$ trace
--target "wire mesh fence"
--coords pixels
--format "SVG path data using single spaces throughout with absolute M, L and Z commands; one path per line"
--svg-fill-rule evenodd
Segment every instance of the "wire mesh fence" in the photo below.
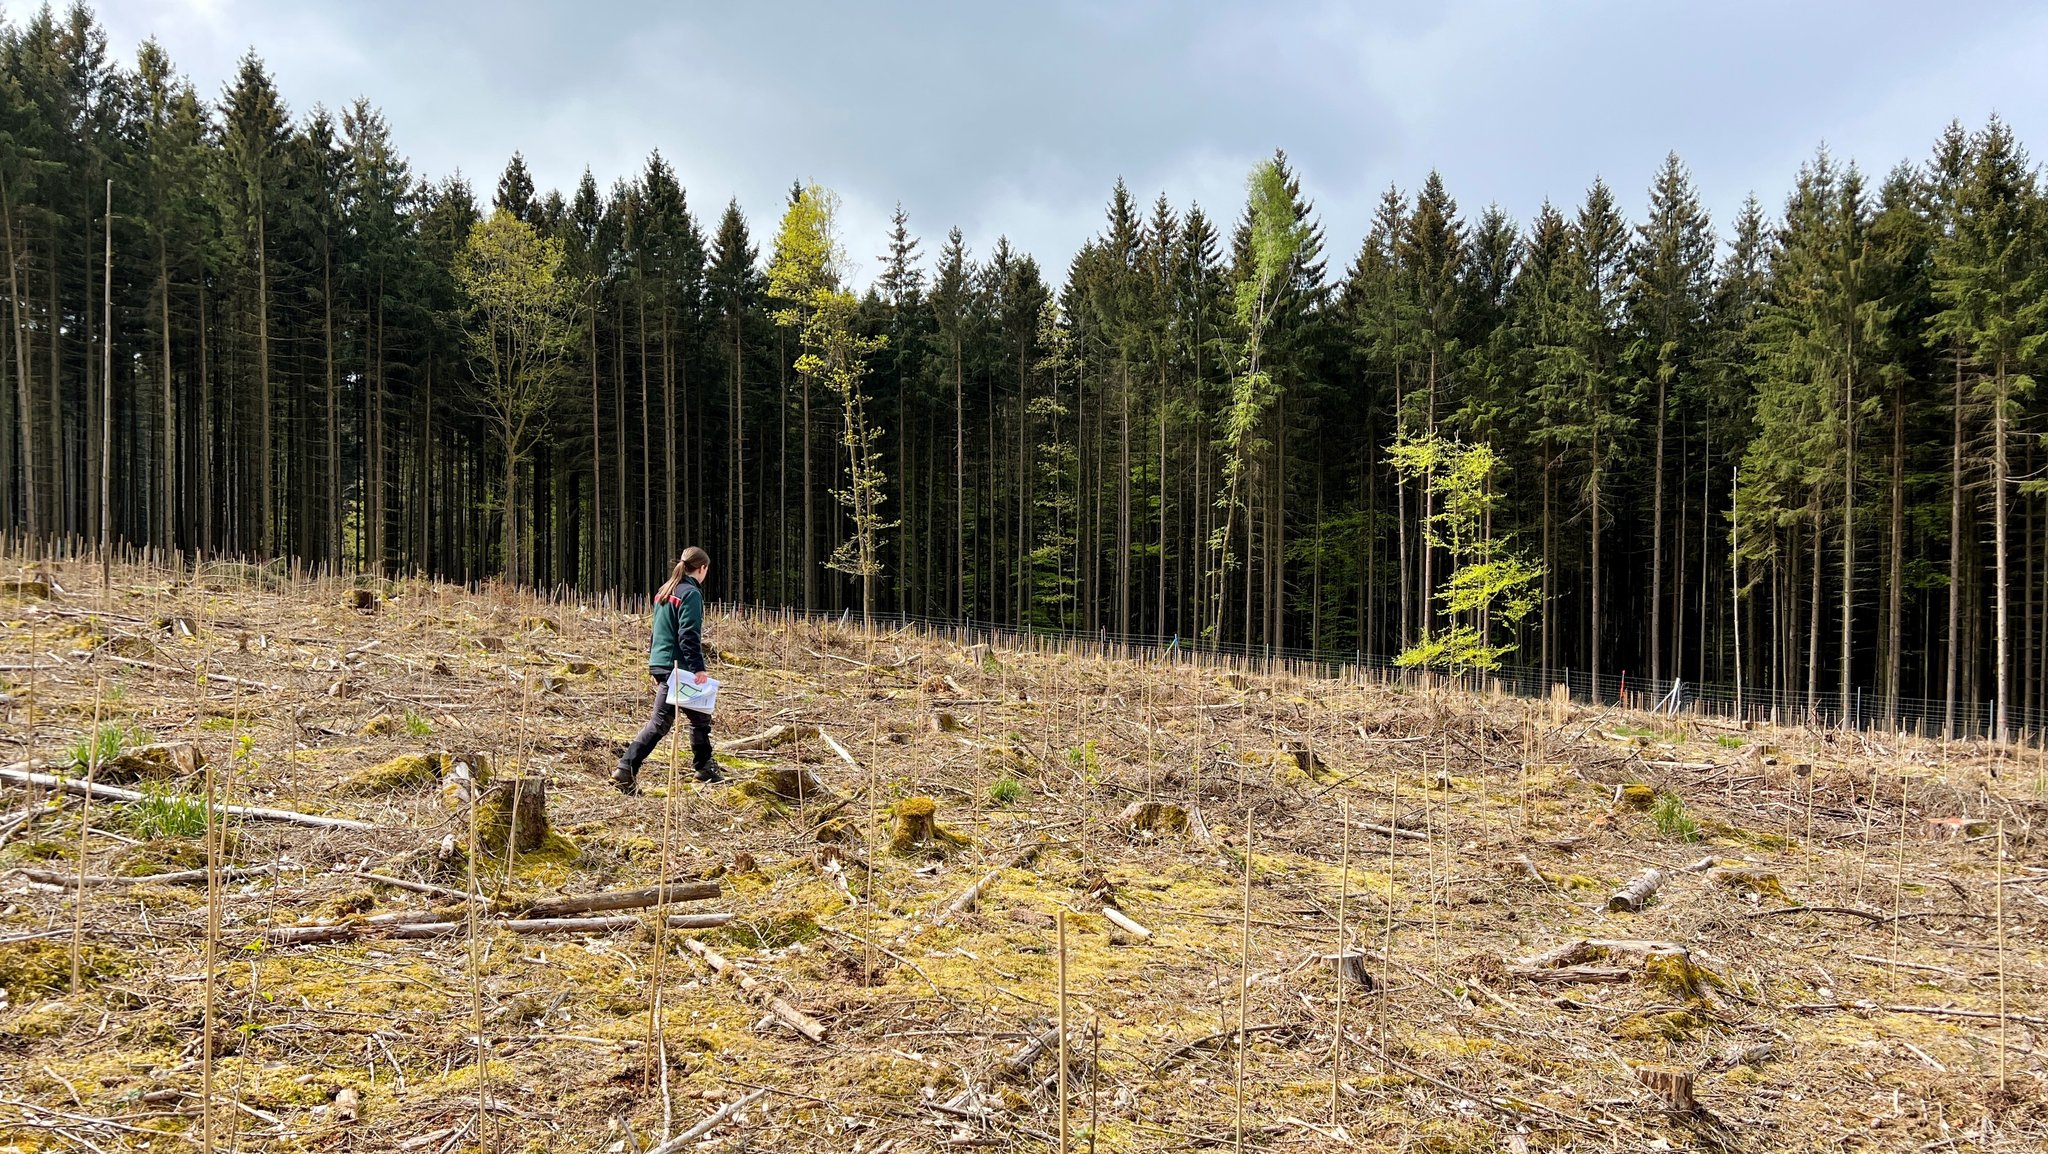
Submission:
M 1997 717 L 1994 701 L 1906 697 L 1888 699 L 1864 687 L 1820 690 L 1643 677 L 1627 672 L 1592 674 L 1590 670 L 1509 665 L 1481 674 L 1450 675 L 1399 665 L 1392 655 L 1294 646 L 1275 646 L 1009 622 L 997 622 L 895 611 L 874 615 L 878 633 L 945 639 L 961 645 L 985 644 L 1149 662 L 1185 664 L 1420 687 L 1447 686 L 1534 699 L 1552 699 L 1765 724 L 1902 732 L 1957 739 L 1996 739 Z M 277 583 L 364 579 L 351 567 L 253 559 L 225 553 L 205 557 L 122 544 L 113 550 L 110 564 L 207 573 L 211 581 Z M 9 534 L 0 538 L 0 553 L 17 563 L 102 561 L 95 543 L 75 537 L 29 540 Z M 858 610 L 811 611 L 759 602 L 718 602 L 713 609 L 754 619 L 860 628 L 865 624 Z M 638 594 L 587 591 L 560 585 L 524 591 L 539 600 L 609 611 L 638 611 L 646 600 Z M 2005 739 L 2038 746 L 2048 731 L 2048 711 L 2018 705 L 2007 710 Z M 453 582 L 477 591 L 499 583 L 482 578 Z

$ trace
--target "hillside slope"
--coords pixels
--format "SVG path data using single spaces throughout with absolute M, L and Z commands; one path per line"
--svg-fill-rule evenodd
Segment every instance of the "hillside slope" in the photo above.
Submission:
M 291 582 L 266 569 L 118 570 L 109 594 L 82 565 L 0 585 L 0 762 L 125 781 L 144 801 L 48 802 L 41 788 L 0 783 L 0 1150 L 194 1148 L 269 1150 L 645 1150 L 726 1108 L 703 1148 L 874 1152 L 1056 1143 L 1061 1126 L 1055 1049 L 1063 972 L 1069 1048 L 1065 1126 L 1073 1149 L 1163 1150 L 1212 1145 L 1450 1151 L 1671 1149 L 2035 1150 L 2048 1140 L 2048 874 L 2039 755 L 1854 734 L 1764 730 L 1460 693 L 998 648 L 714 613 L 720 739 L 770 734 L 723 754 L 733 785 L 668 787 L 670 748 L 647 767 L 645 796 L 621 797 L 604 776 L 645 709 L 644 623 L 637 615 L 420 583 Z M 544 780 L 552 837 L 531 852 L 472 856 L 456 763 Z M 597 930 L 515 933 L 541 900 L 652 887 L 665 876 L 719 888 L 671 912 L 733 915 L 714 929 L 657 928 L 651 909 L 579 911 L 633 921 Z M 368 831 L 230 818 L 216 906 L 208 911 L 202 771 L 182 752 L 137 758 L 138 744 L 195 742 L 223 802 L 368 822 Z M 1639 912 L 1609 911 L 1613 894 L 1652 867 L 1664 881 Z M 126 753 L 102 768 L 88 751 L 96 716 Z M 443 936 L 399 937 L 395 915 L 460 924 Z M 822 1031 L 813 1042 L 765 1004 L 769 997 Z M 317 925 L 335 940 L 293 943 L 283 929 Z M 209 911 L 219 923 L 214 981 L 206 980 Z

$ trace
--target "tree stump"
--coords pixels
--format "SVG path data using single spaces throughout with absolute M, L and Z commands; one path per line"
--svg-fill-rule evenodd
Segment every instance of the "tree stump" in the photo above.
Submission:
M 483 791 L 476 817 L 479 842 L 483 849 L 494 856 L 505 854 L 508 843 L 519 853 L 538 851 L 546 842 L 550 831 L 546 810 L 546 787 L 544 777 L 521 777 L 498 781 Z
M 1133 801 L 1119 814 L 1114 825 L 1128 836 L 1142 840 L 1149 840 L 1166 835 L 1175 835 L 1185 832 L 1188 827 L 1188 815 L 1183 808 L 1175 804 L 1156 801 Z
M 923 853 L 944 854 L 970 844 L 968 839 L 947 830 L 936 821 L 936 804 L 930 797 L 911 797 L 899 802 L 894 809 L 894 824 L 890 845 L 891 851 L 900 855 Z
M 1660 1066 L 1636 1067 L 1637 1079 L 1661 1098 L 1667 1110 L 1675 1114 L 1687 1115 L 1697 1112 L 1698 1104 L 1694 1096 L 1694 1075 L 1690 1070 Z

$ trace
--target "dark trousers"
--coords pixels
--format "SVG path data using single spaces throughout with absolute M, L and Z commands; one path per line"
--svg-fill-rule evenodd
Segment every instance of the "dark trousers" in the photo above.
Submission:
M 667 674 L 653 675 L 653 706 L 649 719 L 627 748 L 620 762 L 636 773 L 671 730 L 678 708 L 667 702 Z M 714 770 L 711 736 L 712 715 L 696 710 L 679 710 L 689 721 L 694 770 L 700 777 Z

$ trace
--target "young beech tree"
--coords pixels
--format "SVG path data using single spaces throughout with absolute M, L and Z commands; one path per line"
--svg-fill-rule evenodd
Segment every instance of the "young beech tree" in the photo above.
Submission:
M 1420 640 L 1397 656 L 1398 666 L 1442 669 L 1454 674 L 1494 671 L 1516 644 L 1492 640 L 1497 629 L 1515 630 L 1535 607 L 1542 570 L 1488 531 L 1489 515 L 1499 500 L 1490 483 L 1498 459 L 1488 444 L 1467 444 L 1430 433 L 1397 438 L 1388 452 L 1393 469 L 1406 481 L 1419 483 L 1435 505 L 1422 527 L 1426 546 L 1448 555 L 1453 571 L 1433 593 L 1449 626 L 1425 631 Z
M 793 367 L 808 383 L 821 382 L 839 401 L 842 413 L 841 443 L 848 453 L 848 485 L 832 493 L 851 517 L 853 536 L 834 549 L 826 567 L 861 578 L 863 624 L 872 629 L 876 578 L 881 572 L 881 535 L 895 526 L 880 514 L 888 486 L 879 446 L 881 430 L 867 418 L 862 383 L 868 355 L 884 347 L 886 337 L 861 335 L 855 330 L 860 307 L 858 298 L 842 284 L 845 256 L 836 232 L 837 195 L 813 183 L 793 197 L 779 229 L 769 273 L 769 294 L 784 306 L 775 312 L 776 324 L 798 331 L 802 351 Z
M 1235 302 L 1238 323 L 1245 333 L 1243 369 L 1234 380 L 1224 422 L 1224 492 L 1217 505 L 1222 519 L 1211 540 L 1214 610 L 1211 623 L 1221 621 L 1227 571 L 1233 567 L 1232 534 L 1238 512 L 1251 516 L 1243 495 L 1249 466 L 1267 446 L 1261 431 L 1265 411 L 1275 398 L 1273 382 L 1262 364 L 1263 341 L 1286 276 L 1309 242 L 1311 229 L 1296 216 L 1286 176 L 1276 161 L 1267 159 L 1254 168 L 1249 178 L 1248 224 L 1251 254 L 1250 276 L 1237 284 Z
M 570 359 L 577 347 L 576 309 L 580 288 L 564 268 L 564 246 L 558 238 L 546 238 L 502 207 L 472 228 L 454 263 L 455 278 L 462 291 L 465 334 L 474 369 L 470 403 L 498 437 L 503 455 L 502 530 L 503 574 L 512 581 L 524 579 L 517 512 L 517 485 L 520 468 L 532 451 L 569 379 Z

